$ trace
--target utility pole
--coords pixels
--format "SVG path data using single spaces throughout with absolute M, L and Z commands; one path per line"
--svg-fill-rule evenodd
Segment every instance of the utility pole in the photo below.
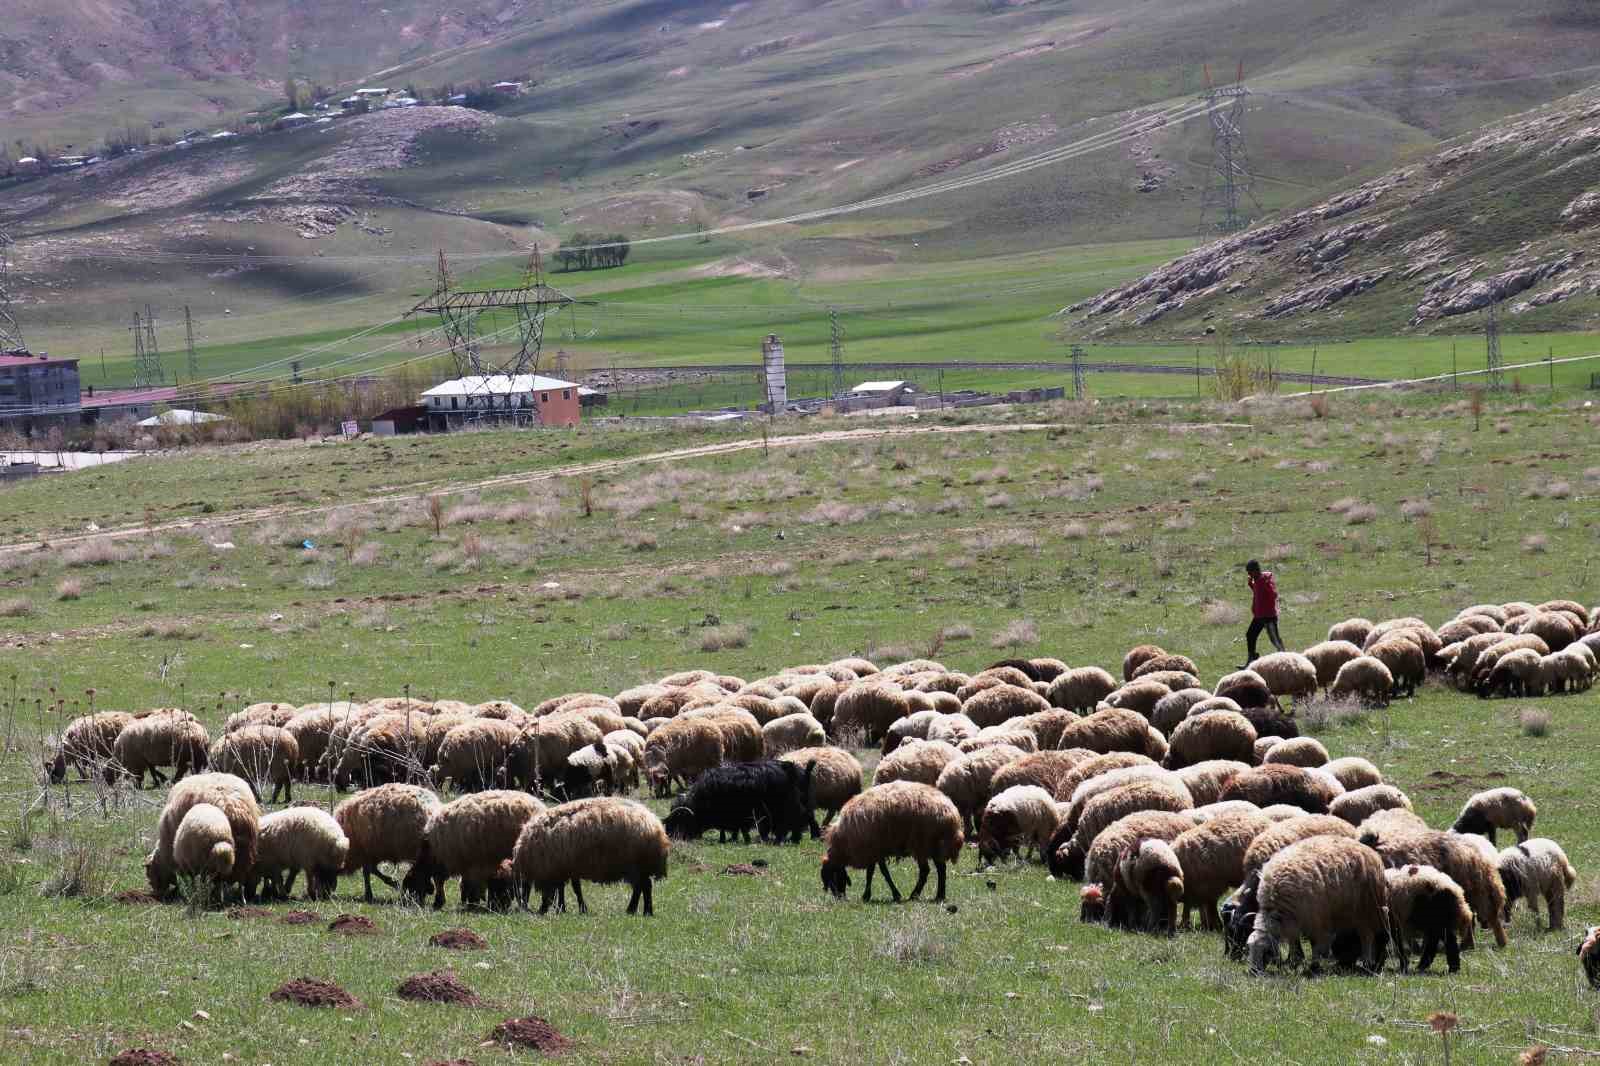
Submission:
M 1072 344 L 1070 351 L 1072 366 L 1074 400 L 1081 402 L 1086 398 L 1086 392 L 1084 374 L 1082 363 L 1083 349 L 1079 344 Z
M 9 249 L 13 242 L 8 233 L 0 228 L 0 354 L 14 352 L 25 353 L 27 349 L 12 307 L 9 265 Z
M 199 380 L 200 375 L 190 307 L 186 304 L 184 309 L 188 370 L 189 379 L 191 384 Z
M 844 329 L 836 309 L 829 308 L 832 379 L 832 395 L 836 399 L 844 394 L 844 374 L 842 361 L 843 355 Z
M 1208 64 L 1204 68 L 1206 89 L 1199 97 L 1208 105 L 1213 131 L 1213 155 L 1208 183 L 1203 193 L 1200 224 L 1201 232 L 1215 231 L 1225 234 L 1234 233 L 1246 227 L 1248 219 L 1241 209 L 1241 196 L 1247 196 L 1261 210 L 1252 190 L 1243 125 L 1249 91 L 1242 83 L 1242 61 L 1233 86 L 1218 86 L 1213 83 Z
M 1497 303 L 1490 303 L 1487 308 L 1487 315 L 1485 325 L 1486 353 L 1486 368 L 1489 387 L 1491 391 L 1501 391 L 1504 386 L 1503 380 L 1499 330 L 1497 314 Z

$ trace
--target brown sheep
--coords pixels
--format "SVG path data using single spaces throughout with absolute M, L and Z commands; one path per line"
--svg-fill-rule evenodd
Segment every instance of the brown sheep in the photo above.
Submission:
M 1071 711 L 1082 713 L 1092 710 L 1118 687 L 1117 682 L 1110 673 L 1099 667 L 1085 667 L 1067 670 L 1051 681 L 1046 697 L 1052 705 Z
M 1326 813 L 1329 804 L 1337 794 L 1337 783 L 1328 775 L 1320 775 L 1304 768 L 1282 764 L 1268 764 L 1253 768 L 1236 776 L 1224 790 L 1221 800 L 1246 800 L 1263 808 L 1282 802 L 1315 814 Z
M 1137 646 L 1129 650 L 1124 657 L 1122 665 L 1123 682 L 1131 681 L 1139 667 L 1152 660 L 1166 655 L 1165 650 L 1155 645 L 1146 644 Z
M 896 902 L 902 899 L 890 876 L 886 860 L 908 856 L 918 863 L 919 877 L 910 897 L 916 899 L 926 885 L 931 861 L 937 870 L 936 903 L 945 899 L 946 866 L 958 861 L 964 842 L 961 814 L 943 793 L 926 785 L 904 781 L 874 786 L 848 802 L 827 834 L 820 876 L 825 889 L 841 899 L 850 884 L 847 869 L 866 869 L 867 877 L 863 901 L 870 901 L 872 872 L 880 870 Z

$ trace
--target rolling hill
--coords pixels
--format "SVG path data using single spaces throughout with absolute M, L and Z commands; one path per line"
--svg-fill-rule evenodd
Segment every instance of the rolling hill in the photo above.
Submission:
M 1158 5 L 1114 0 L 619 1 L 571 6 L 532 0 L 482 0 L 441 9 L 400 2 L 259 3 L 29 0 L 1 32 L 14 75 L 0 89 L 11 128 L 38 132 L 165 115 L 171 124 L 272 104 L 285 73 L 346 87 L 368 72 L 388 84 L 430 87 L 509 77 L 533 78 L 535 89 L 489 116 L 433 107 L 156 152 L 42 180 L 0 182 L 0 220 L 16 232 L 21 308 L 36 338 L 80 353 L 117 343 L 133 307 L 194 308 L 227 341 L 251 341 L 309 327 L 380 321 L 429 284 L 434 249 L 507 258 L 481 270 L 505 278 L 531 240 L 554 241 L 579 230 L 625 231 L 637 239 L 769 218 L 981 175 L 1193 97 L 1211 69 L 1242 63 L 1252 91 L 1247 119 L 1258 218 L 1280 219 L 1506 115 L 1558 98 L 1592 81 L 1600 19 L 1575 0 L 1434 0 L 1422 5 L 1227 0 Z M 990 260 L 1082 245 L 1195 235 L 1211 140 L 1205 121 L 1149 126 L 1137 137 L 1055 166 L 822 224 L 790 225 L 637 253 L 671 284 L 741 275 L 793 280 L 896 276 L 942 263 Z
M 1248 337 L 1456 331 L 1478 327 L 1479 311 L 1500 304 L 1508 328 L 1544 330 L 1590 328 L 1600 319 L 1600 275 L 1592 258 L 1600 215 L 1600 89 L 1591 89 L 1493 125 L 1319 203 L 1200 248 L 1128 284 L 1069 308 L 1088 335 L 1180 336 L 1221 331 Z

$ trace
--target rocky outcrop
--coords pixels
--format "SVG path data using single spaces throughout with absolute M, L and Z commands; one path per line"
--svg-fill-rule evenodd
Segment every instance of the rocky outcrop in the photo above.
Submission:
M 1492 303 L 1501 302 L 1567 270 L 1577 259 L 1576 253 L 1568 253 L 1555 260 L 1543 264 L 1512 269 L 1467 285 L 1455 291 L 1442 290 L 1437 299 L 1425 300 L 1418 305 L 1414 322 L 1421 322 L 1432 318 L 1451 317 L 1482 309 Z
M 1371 289 L 1383 281 L 1388 275 L 1388 270 L 1349 275 L 1337 279 L 1291 292 L 1269 303 L 1262 311 L 1263 318 L 1277 319 L 1302 311 L 1316 311 L 1325 309 L 1340 301 Z

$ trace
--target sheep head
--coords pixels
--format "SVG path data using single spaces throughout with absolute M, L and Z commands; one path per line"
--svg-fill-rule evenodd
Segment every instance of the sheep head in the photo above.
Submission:
M 1279 942 L 1277 937 L 1258 925 L 1250 934 L 1246 942 L 1251 972 L 1258 974 L 1264 974 L 1269 963 L 1275 964 L 1278 960 Z
M 843 898 L 851 883 L 846 866 L 841 862 L 825 859 L 821 867 L 820 875 L 823 888 L 837 898 Z
M 1087 884 L 1080 889 L 1080 922 L 1087 923 L 1097 923 L 1103 921 L 1105 916 L 1105 894 L 1100 884 Z
M 672 809 L 663 823 L 670 837 L 682 840 L 696 839 L 704 833 L 698 817 L 691 807 L 679 805 Z

